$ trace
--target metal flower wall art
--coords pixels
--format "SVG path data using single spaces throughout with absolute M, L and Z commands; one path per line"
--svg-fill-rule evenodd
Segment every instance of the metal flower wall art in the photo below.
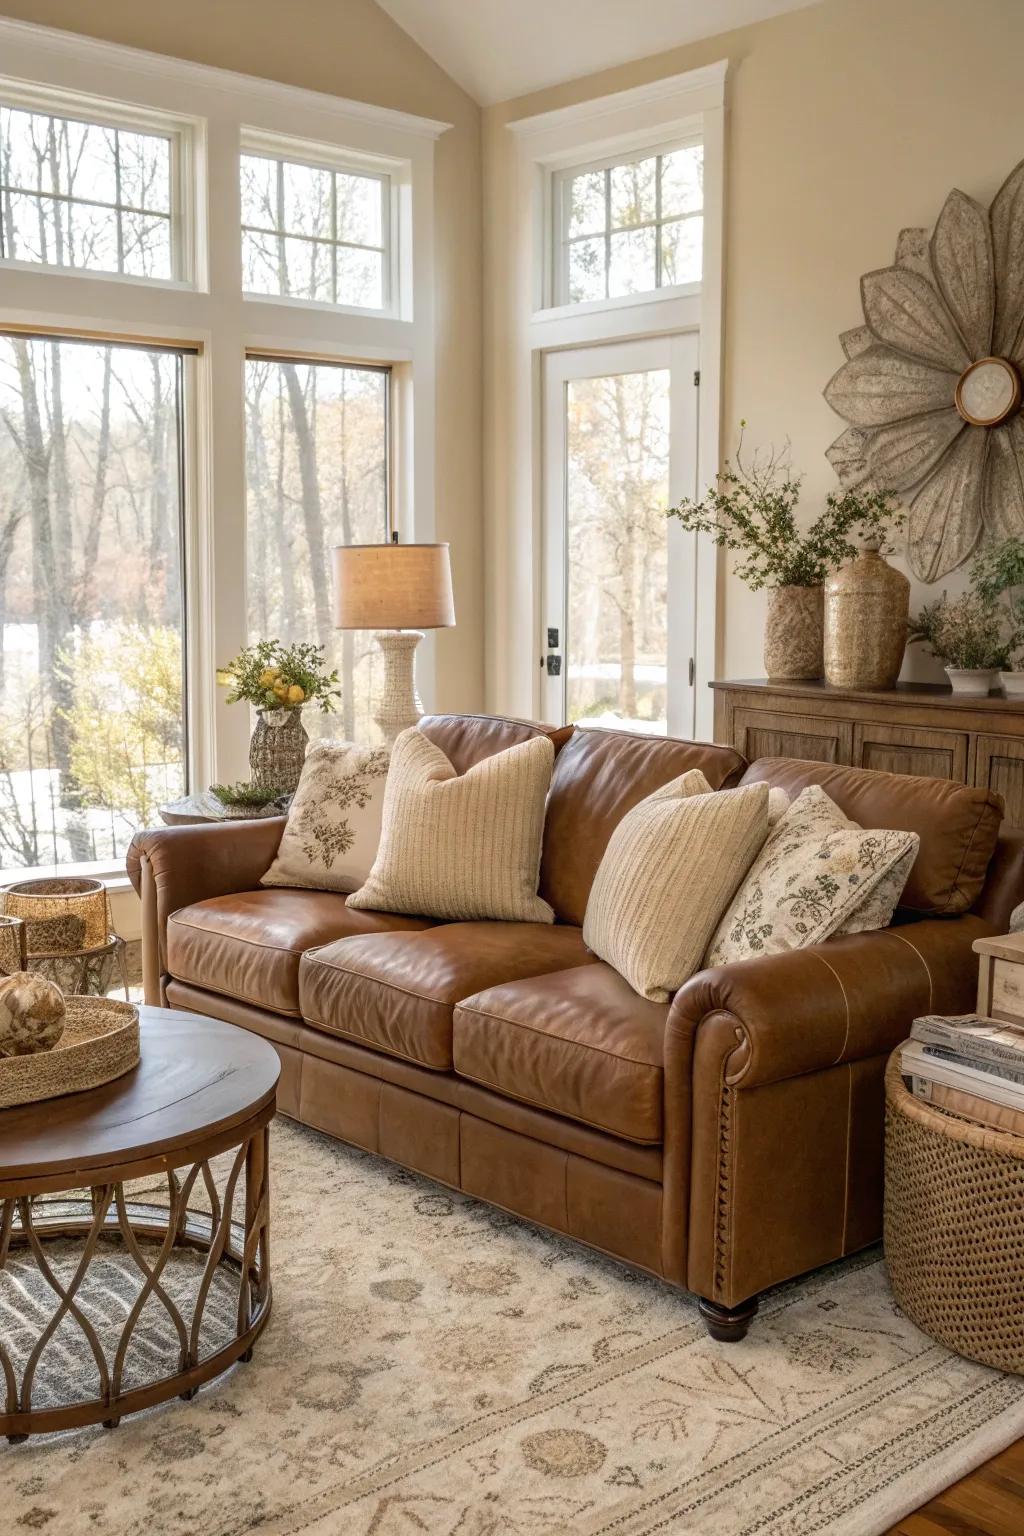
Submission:
M 1024 160 L 1011 173 L 987 211 L 959 190 L 950 192 L 929 240 L 927 229 L 905 229 L 898 238 L 894 265 L 865 275 L 860 282 L 865 324 L 840 336 L 847 359 L 825 389 L 825 399 L 850 425 L 826 453 L 844 486 L 869 485 L 898 494 L 908 505 L 908 558 L 916 575 L 933 583 L 965 562 L 982 539 L 1024 534 L 1024 418 L 1021 414 L 1021 370 L 1024 366 Z

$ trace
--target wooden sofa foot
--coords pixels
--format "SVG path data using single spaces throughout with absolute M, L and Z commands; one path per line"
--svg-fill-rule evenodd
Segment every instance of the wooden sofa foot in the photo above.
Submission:
M 710 1337 L 720 1342 L 727 1343 L 739 1342 L 745 1335 L 758 1309 L 758 1299 L 756 1296 L 732 1307 L 727 1307 L 717 1302 L 704 1298 L 698 1298 L 699 1311 Z

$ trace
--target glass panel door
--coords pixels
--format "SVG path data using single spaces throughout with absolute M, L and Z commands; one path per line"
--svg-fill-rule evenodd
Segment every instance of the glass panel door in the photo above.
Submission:
M 693 733 L 692 659 L 695 631 L 695 555 L 692 538 L 664 515 L 670 502 L 692 491 L 696 476 L 696 336 L 690 335 L 550 354 L 546 360 L 544 706 L 547 719 L 660 734 Z

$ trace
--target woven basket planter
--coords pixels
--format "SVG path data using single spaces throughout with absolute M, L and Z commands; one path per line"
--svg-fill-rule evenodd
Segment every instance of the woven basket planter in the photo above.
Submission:
M 301 719 L 301 709 L 258 711 L 258 720 L 251 739 L 249 757 L 252 783 L 273 788 L 280 794 L 292 794 L 298 786 L 309 738 Z
M 923 1331 L 961 1355 L 999 1369 L 1024 1373 L 1024 1138 L 972 1124 L 912 1097 L 902 1081 L 898 1051 L 890 1059 L 886 1075 L 886 1154 L 884 1228 L 885 1255 L 893 1292 L 901 1308 Z

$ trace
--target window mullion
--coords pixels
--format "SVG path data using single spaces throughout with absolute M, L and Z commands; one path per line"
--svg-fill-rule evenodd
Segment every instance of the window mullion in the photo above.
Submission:
M 330 253 L 331 261 L 331 294 L 333 303 L 338 304 L 338 274 L 337 267 L 338 245 L 337 202 L 337 172 L 331 172 L 331 237 L 332 241 Z
M 611 182 L 611 167 L 606 167 L 604 173 L 605 231 L 604 237 L 605 249 L 605 267 L 604 278 L 605 298 L 610 297 L 611 237 L 611 200 L 610 196 Z
M 124 240 L 123 217 L 122 177 L 120 150 L 120 131 L 114 128 L 114 137 L 115 200 L 117 239 L 117 269 L 119 273 L 124 273 Z
M 656 158 L 655 193 L 655 229 L 656 245 L 655 288 L 661 288 L 663 284 L 662 245 L 662 175 L 663 157 L 660 153 Z

